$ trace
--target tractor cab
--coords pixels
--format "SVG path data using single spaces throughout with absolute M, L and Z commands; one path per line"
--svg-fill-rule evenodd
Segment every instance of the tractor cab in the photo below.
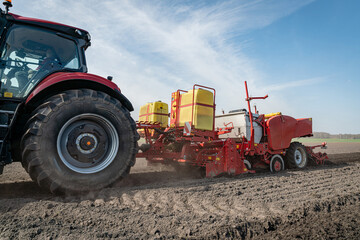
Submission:
M 0 47 L 0 77 L 1 81 L 0 92 L 0 98 L 12 98 L 23 99 L 27 97 L 38 83 L 52 73 L 61 71 L 68 72 L 87 72 L 84 51 L 90 44 L 90 35 L 85 31 L 72 27 L 42 20 L 27 18 L 9 13 L 1 12 L 0 23 L 1 38 Z

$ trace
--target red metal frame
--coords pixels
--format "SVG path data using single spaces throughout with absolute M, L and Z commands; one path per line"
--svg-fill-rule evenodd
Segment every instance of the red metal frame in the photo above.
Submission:
M 320 148 L 325 149 L 327 148 L 326 143 L 327 142 L 323 142 L 321 145 L 311 146 L 307 146 L 305 147 L 308 154 L 314 159 L 315 163 L 319 165 L 323 165 L 326 159 L 328 159 L 328 157 L 326 153 L 322 153 L 320 152 L 314 153 L 313 150 L 314 149 L 318 147 L 322 147 Z
M 156 123 L 140 122 L 137 123 L 137 128 L 143 130 L 146 143 L 149 147 L 149 150 L 137 154 L 137 157 L 143 157 L 152 162 L 168 163 L 173 162 L 206 168 L 206 177 L 213 177 L 223 174 L 236 175 L 253 171 L 247 169 L 244 163 L 245 159 L 254 159 L 254 165 L 269 165 L 271 157 L 276 154 L 285 156 L 287 148 L 277 149 L 271 149 L 268 139 L 267 123 L 270 119 L 265 119 L 264 115 L 260 115 L 256 120 L 251 112 L 250 100 L 265 99 L 269 96 L 259 97 L 249 97 L 247 85 L 245 81 L 246 95 L 246 100 L 248 104 L 250 123 L 251 121 L 251 135 L 250 140 L 244 137 L 241 139 L 234 139 L 230 138 L 224 139 L 219 138 L 220 135 L 231 132 L 234 127 L 232 122 L 225 124 L 224 128 L 218 128 L 211 131 L 207 130 L 200 130 L 192 128 L 190 136 L 185 136 L 183 131 L 184 127 L 179 127 L 177 123 L 173 121 L 169 128 L 166 128 L 164 131 L 160 130 L 160 124 Z M 321 145 L 310 147 L 306 147 L 308 154 L 314 159 L 317 164 L 322 164 L 327 157 L 326 153 L 314 153 L 313 149 L 317 147 L 325 147 L 326 143 Z M 253 122 L 258 123 L 263 129 L 263 140 L 259 144 L 254 143 L 254 129 Z M 174 101 L 176 107 L 175 111 L 176 117 L 171 120 L 175 120 L 179 115 L 179 107 L 180 92 L 185 92 L 187 91 L 179 90 L 171 95 L 177 99 L 172 99 L 172 109 Z M 212 89 L 214 92 L 214 112 L 215 110 L 215 89 L 209 88 L 199 85 L 194 85 L 193 90 L 197 87 Z M 192 120 L 194 110 L 192 108 Z M 303 131 L 302 135 L 308 133 Z M 194 95 L 192 102 L 194 104 Z M 275 117 L 269 118 L 274 119 Z
M 245 81 L 246 96 L 246 100 L 248 105 L 249 113 L 250 122 L 251 126 L 251 133 L 250 146 L 250 150 L 253 151 L 254 147 L 254 132 L 253 121 L 253 117 L 250 104 L 250 101 L 256 99 L 265 99 L 269 96 L 267 95 L 263 97 L 249 97 L 247 83 L 247 81 Z
M 178 119 L 179 115 L 180 107 L 179 109 L 180 103 L 180 93 L 182 92 L 186 93 L 188 91 L 178 89 L 176 92 L 172 93 L 171 107 L 170 112 L 170 126 L 177 127 L 179 127 Z

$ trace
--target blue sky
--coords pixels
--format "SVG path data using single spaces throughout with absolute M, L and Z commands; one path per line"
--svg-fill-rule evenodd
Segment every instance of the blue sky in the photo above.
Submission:
M 139 107 L 145 103 L 158 100 L 170 103 L 171 92 L 179 89 L 189 89 L 196 83 L 213 87 L 217 90 L 217 111 L 230 110 L 245 107 L 244 80 L 248 81 L 249 89 L 253 96 L 269 94 L 269 99 L 255 102 L 262 113 L 278 112 L 298 118 L 313 117 L 313 130 L 334 133 L 360 133 L 360 41 L 360 1 L 354 0 L 286 0 L 182 1 L 138 1 L 52 0 L 42 1 L 14 0 L 11 11 L 21 15 L 55 21 L 79 27 L 88 30 L 92 36 L 92 45 L 87 52 L 89 72 L 104 76 L 111 75 L 127 97 L 132 101 L 136 110 L 132 114 L 136 120 Z

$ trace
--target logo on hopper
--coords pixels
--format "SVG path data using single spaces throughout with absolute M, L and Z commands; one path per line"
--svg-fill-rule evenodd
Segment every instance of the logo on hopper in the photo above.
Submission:
M 189 122 L 185 122 L 184 127 L 184 135 L 186 136 L 190 136 L 191 132 L 191 126 Z

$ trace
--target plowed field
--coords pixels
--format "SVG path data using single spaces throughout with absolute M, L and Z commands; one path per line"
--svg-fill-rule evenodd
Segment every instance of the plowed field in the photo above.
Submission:
M 139 159 L 129 176 L 114 186 L 86 196 L 52 196 L 32 182 L 20 165 L 16 163 L 5 168 L 4 174 L 0 176 L 0 239 L 91 239 L 95 238 L 146 239 L 167 239 L 171 238 L 198 239 L 310 239 L 360 239 L 360 144 L 329 144 L 328 151 L 330 159 L 326 165 L 310 167 L 302 171 L 287 170 L 279 174 L 262 173 L 246 174 L 231 178 L 202 179 L 194 172 L 176 172 L 171 167 L 157 166 L 147 167 L 144 159 Z

